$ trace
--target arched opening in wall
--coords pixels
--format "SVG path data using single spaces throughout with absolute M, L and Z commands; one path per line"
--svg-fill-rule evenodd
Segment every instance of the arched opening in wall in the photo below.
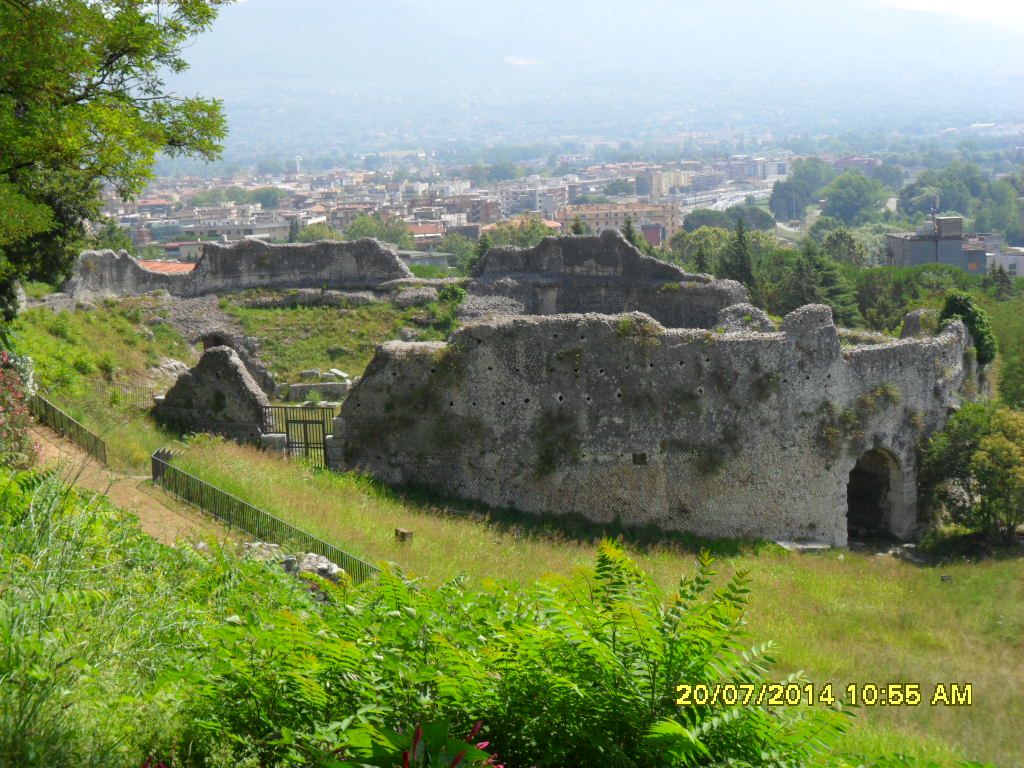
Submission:
M 217 346 L 223 346 L 228 345 L 227 339 L 220 335 L 215 333 L 211 333 L 202 338 L 202 342 L 204 351 Z
M 849 538 L 858 539 L 874 538 L 888 535 L 891 529 L 894 506 L 894 501 L 897 497 L 899 478 L 899 465 L 895 457 L 883 450 L 873 449 L 862 455 L 850 473 L 847 489 L 847 530 Z

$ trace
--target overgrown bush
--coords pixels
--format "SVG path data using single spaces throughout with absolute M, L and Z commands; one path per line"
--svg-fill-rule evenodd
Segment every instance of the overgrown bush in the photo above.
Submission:
M 921 484 L 924 498 L 943 507 L 953 522 L 975 531 L 1012 538 L 1016 526 L 1024 521 L 1024 413 L 990 403 L 967 403 L 951 418 L 944 429 L 931 437 L 925 450 L 922 463 Z
M 0 765 L 37 766 L 186 766 L 381 765 L 452 765 L 462 752 L 461 764 L 550 765 L 799 765 L 818 763 L 849 718 L 834 709 L 737 706 L 677 707 L 677 683 L 759 683 L 769 679 L 769 646 L 746 647 L 742 623 L 749 589 L 741 573 L 714 590 L 711 559 L 703 557 L 695 575 L 664 596 L 615 543 L 601 545 L 595 569 L 572 579 L 546 581 L 526 589 L 507 584 L 471 591 L 459 577 L 436 589 L 423 589 L 390 567 L 376 580 L 357 587 L 311 577 L 306 585 L 277 568 L 218 549 L 165 548 L 142 534 L 133 520 L 96 499 L 78 496 L 53 475 L 6 474 L 0 485 Z
M 977 352 L 977 360 L 980 365 L 987 365 L 995 359 L 997 352 L 997 343 L 987 313 L 976 304 L 972 296 L 965 291 L 951 291 L 947 296 L 939 319 L 940 324 L 959 317 L 964 323 L 971 335 Z
M 16 364 L 14 357 L 6 351 L 0 351 L 0 465 L 18 468 L 26 468 L 36 461 L 36 450 L 29 431 L 30 417 L 26 387 L 25 376 Z

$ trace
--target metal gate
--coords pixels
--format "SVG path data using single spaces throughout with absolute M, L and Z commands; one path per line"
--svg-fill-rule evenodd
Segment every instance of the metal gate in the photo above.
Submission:
M 273 433 L 284 434 L 286 438 L 286 455 L 305 459 L 318 468 L 325 468 L 325 436 L 331 432 L 333 420 L 337 413 L 337 409 L 330 407 L 284 406 L 273 405 L 264 407 L 264 430 Z
M 325 467 L 325 437 L 327 428 L 323 419 L 315 418 L 298 417 L 292 418 L 290 413 L 285 421 L 286 445 L 287 455 L 291 457 L 301 457 L 320 469 Z

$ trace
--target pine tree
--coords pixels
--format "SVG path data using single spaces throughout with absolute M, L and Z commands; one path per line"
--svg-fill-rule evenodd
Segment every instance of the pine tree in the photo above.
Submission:
M 571 228 L 571 233 L 574 235 L 584 235 L 586 232 L 586 228 L 578 215 L 576 215 L 573 221 Z
M 467 267 L 467 272 L 471 271 L 478 261 L 494 246 L 491 237 L 486 233 L 481 233 L 476 245 L 474 253 Z
M 298 217 L 291 217 L 289 224 L 288 243 L 297 243 L 300 230 L 300 227 Z
M 621 231 L 622 234 L 628 242 L 637 247 L 640 247 L 638 234 L 630 217 L 626 216 L 623 227 Z
M 1014 293 L 1014 279 L 1001 263 L 995 273 L 994 280 L 995 293 L 998 300 L 1006 300 L 1012 297 Z
M 723 266 L 723 276 L 737 281 L 749 288 L 753 288 L 755 280 L 753 272 L 753 264 L 743 219 L 737 221 L 735 232 L 727 249 Z
M 797 257 L 793 268 L 785 277 L 780 288 L 780 298 L 783 309 L 787 312 L 807 304 L 818 303 L 823 299 L 820 276 L 814 265 L 814 255 L 809 248 L 805 247 Z
M 821 288 L 822 301 L 831 307 L 836 324 L 851 327 L 861 324 L 863 320 L 860 313 L 853 286 L 841 272 L 837 263 L 826 255 L 819 252 L 813 262 L 819 277 L 818 281 Z
M 705 245 L 700 243 L 696 252 L 694 265 L 696 273 L 705 274 L 710 273 L 710 267 L 706 250 Z

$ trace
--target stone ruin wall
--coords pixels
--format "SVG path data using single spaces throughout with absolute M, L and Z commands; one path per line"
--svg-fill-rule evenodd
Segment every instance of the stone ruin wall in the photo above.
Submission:
M 306 244 L 268 244 L 258 240 L 248 240 L 230 245 L 208 243 L 194 270 L 184 274 L 164 274 L 148 271 L 126 252 L 86 251 L 79 256 L 73 275 L 63 288 L 75 299 L 88 300 L 98 297 L 139 295 L 160 288 L 175 296 L 187 297 L 261 289 L 281 290 L 302 288 L 353 290 L 372 288 L 389 281 L 414 277 L 395 252 L 385 248 L 376 240 L 363 239 L 351 242 L 324 241 Z
M 270 404 L 267 396 L 253 377 L 236 350 L 228 346 L 214 346 L 206 349 L 195 366 L 180 376 L 161 401 L 156 404 L 152 411 L 153 418 L 166 427 L 183 432 L 204 432 L 221 435 L 233 439 L 251 442 L 258 440 L 267 427 L 264 408 Z
M 947 407 L 972 375 L 968 334 L 958 322 L 935 338 L 909 338 L 875 346 L 842 349 L 828 307 L 809 305 L 788 315 L 778 332 L 667 330 L 645 315 L 565 315 L 497 318 L 466 325 L 447 343 L 387 342 L 347 399 L 327 446 L 330 467 L 365 471 L 388 483 L 422 485 L 444 494 L 530 512 L 578 515 L 596 522 L 655 526 L 707 536 L 757 537 L 846 544 L 846 485 L 858 457 L 871 448 L 883 449 L 895 465 L 890 530 L 905 537 L 915 529 L 916 446 L 921 437 L 946 422 Z
M 547 237 L 531 249 L 493 248 L 476 263 L 468 286 L 467 316 L 479 318 L 494 314 L 546 315 L 587 312 L 610 314 L 637 310 L 647 313 L 668 328 L 708 328 L 713 326 L 723 308 L 747 301 L 746 289 L 737 282 L 687 273 L 677 266 L 643 254 L 615 230 L 606 230 L 599 236 L 573 236 Z M 498 311 L 488 311 L 493 304 Z

